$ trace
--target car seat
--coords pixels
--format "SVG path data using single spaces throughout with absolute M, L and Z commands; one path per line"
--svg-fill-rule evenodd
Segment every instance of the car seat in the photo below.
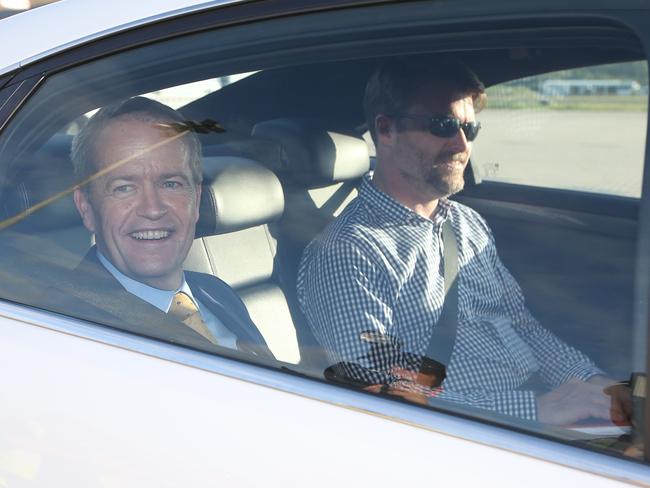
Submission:
M 302 366 L 312 375 L 321 375 L 329 364 L 322 348 L 315 339 L 299 307 L 296 292 L 297 275 L 301 256 L 305 246 L 321 232 L 357 195 L 357 185 L 370 168 L 370 160 L 366 142 L 360 138 L 328 130 L 317 120 L 302 118 L 284 118 L 261 122 L 254 126 L 252 134 L 258 141 L 273 142 L 277 145 L 273 154 L 278 157 L 267 161 L 282 181 L 285 198 L 285 211 L 281 218 L 271 225 L 271 231 L 277 240 L 277 254 L 280 283 L 285 291 L 296 327 L 303 358 Z
M 278 360 L 295 364 L 301 360 L 295 330 L 285 295 L 279 284 L 276 271 L 276 241 L 269 231 L 269 223 L 281 218 L 284 208 L 284 196 L 280 182 L 273 172 L 252 160 L 240 157 L 221 156 L 203 158 L 204 180 L 196 238 L 185 262 L 185 269 L 214 274 L 229 284 L 240 296 L 271 350 Z

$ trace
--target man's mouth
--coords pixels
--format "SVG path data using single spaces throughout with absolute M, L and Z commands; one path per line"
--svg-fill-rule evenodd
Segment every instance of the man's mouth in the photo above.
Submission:
M 451 155 L 448 157 L 443 157 L 439 159 L 435 162 L 434 166 L 443 166 L 455 168 L 456 167 L 462 167 L 465 163 L 465 158 L 461 155 Z
M 464 162 L 462 161 L 455 160 L 452 160 L 448 161 L 440 161 L 438 162 L 433 166 L 438 167 L 442 167 L 454 169 L 459 169 L 464 167 Z
M 146 231 L 138 231 L 130 233 L 130 236 L 138 240 L 159 240 L 167 238 L 172 232 L 165 230 L 148 230 Z

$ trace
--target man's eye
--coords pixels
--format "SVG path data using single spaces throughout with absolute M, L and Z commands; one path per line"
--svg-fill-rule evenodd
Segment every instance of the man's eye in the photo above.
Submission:
M 169 189 L 177 189 L 182 187 L 182 183 L 177 181 L 171 180 L 170 181 L 166 181 L 163 183 L 163 187 Z
M 121 185 L 114 187 L 113 192 L 113 193 L 120 194 L 125 194 L 130 192 L 133 191 L 133 185 L 124 184 L 126 185 Z

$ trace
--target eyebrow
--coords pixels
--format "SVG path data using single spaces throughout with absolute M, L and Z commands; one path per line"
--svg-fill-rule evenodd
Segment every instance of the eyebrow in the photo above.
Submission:
M 134 181 L 139 179 L 139 175 L 135 174 L 126 174 L 124 175 L 117 175 L 111 176 L 106 179 L 106 184 L 109 184 L 117 180 Z M 186 175 L 181 172 L 169 172 L 159 175 L 159 179 L 163 180 L 176 177 L 181 178 L 189 182 L 190 180 Z
M 111 186 L 110 185 L 119 180 L 130 182 L 135 180 L 136 179 L 132 176 L 128 175 L 119 175 L 121 176 L 107 177 L 105 178 L 103 187 L 106 187 Z M 101 180 L 97 180 L 100 181 L 101 183 Z
M 160 175 L 160 179 L 167 179 L 177 177 L 181 178 L 186 181 L 189 182 L 192 180 L 183 173 L 171 172 L 169 173 L 164 173 Z

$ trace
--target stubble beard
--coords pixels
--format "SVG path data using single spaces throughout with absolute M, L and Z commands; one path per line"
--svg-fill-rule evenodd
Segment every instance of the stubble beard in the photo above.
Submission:
M 431 166 L 425 180 L 428 185 L 434 189 L 437 194 L 442 198 L 448 197 L 461 191 L 464 187 L 464 179 L 463 175 L 466 165 L 465 158 L 461 155 L 454 155 L 446 157 L 440 158 Z M 449 171 L 446 166 L 441 165 L 450 160 L 455 161 L 459 161 L 464 163 L 461 169 Z

